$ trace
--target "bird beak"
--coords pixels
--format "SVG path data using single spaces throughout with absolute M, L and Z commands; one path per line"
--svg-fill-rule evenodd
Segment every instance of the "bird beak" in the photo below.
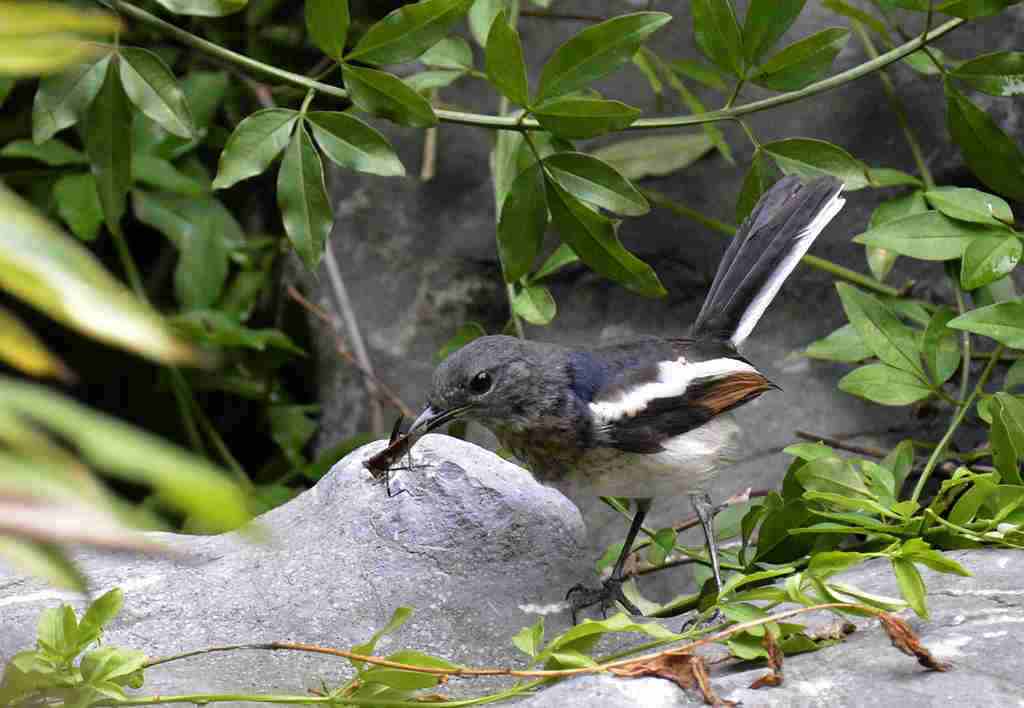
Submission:
M 460 417 L 469 410 L 469 406 L 463 406 L 445 410 L 440 410 L 428 405 L 420 414 L 413 423 L 407 434 L 411 436 L 414 435 L 418 437 Z

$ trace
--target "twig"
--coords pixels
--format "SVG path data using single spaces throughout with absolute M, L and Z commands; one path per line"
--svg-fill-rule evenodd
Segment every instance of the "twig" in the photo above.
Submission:
M 850 452 L 880 459 L 885 458 L 888 452 L 879 448 L 855 445 L 847 443 L 836 437 L 832 437 L 796 430 L 793 435 L 801 439 L 813 442 L 822 442 L 831 447 Z
M 596 23 L 604 22 L 607 18 L 579 13 L 550 12 L 538 10 L 521 9 L 519 12 L 520 16 L 544 19 L 570 21 L 576 21 Z
M 355 357 L 363 370 L 369 374 L 364 380 L 369 394 L 370 422 L 372 431 L 378 433 L 384 430 L 383 412 L 376 394 L 376 378 L 353 308 L 331 245 L 328 243 L 324 256 L 329 280 L 335 300 L 344 322 L 352 345 Z
M 309 301 L 296 290 L 293 286 L 289 285 L 287 291 L 289 296 L 309 312 L 326 324 L 331 330 L 334 336 L 337 353 L 365 377 L 371 380 L 377 387 L 376 394 L 400 411 L 404 416 L 415 418 L 416 414 L 389 386 L 372 372 L 363 368 L 346 346 L 341 331 L 341 324 L 331 314 Z

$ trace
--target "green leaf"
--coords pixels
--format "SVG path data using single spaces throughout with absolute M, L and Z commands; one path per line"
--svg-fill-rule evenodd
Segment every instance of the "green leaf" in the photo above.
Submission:
M 810 358 L 848 363 L 856 363 L 874 355 L 872 350 L 861 339 L 855 327 L 851 324 L 846 324 L 825 337 L 810 344 L 804 351 L 804 355 Z
M 536 97 L 538 103 L 587 87 L 593 82 L 617 70 L 630 61 L 643 42 L 654 32 L 671 20 L 671 15 L 658 12 L 642 12 L 616 17 L 587 28 L 560 46 L 543 67 Z
M 486 46 L 490 30 L 492 29 L 494 20 L 500 12 L 505 11 L 511 16 L 513 15 L 513 7 L 518 7 L 519 0 L 476 0 L 470 8 L 467 18 L 472 36 L 480 46 Z
M 960 258 L 971 241 L 982 236 L 999 236 L 1005 234 L 1005 230 L 999 230 L 967 222 L 952 219 L 936 211 L 929 211 L 924 213 L 914 214 L 887 222 L 855 237 L 854 242 L 888 249 L 900 254 L 924 260 L 949 260 Z
M 395 64 L 414 60 L 446 36 L 451 28 L 467 11 L 473 0 L 422 0 L 398 8 L 370 27 L 346 57 L 346 61 L 357 59 L 362 62 L 373 64 Z
M 931 394 L 931 389 L 916 376 L 906 371 L 878 363 L 863 366 L 849 373 L 839 381 L 838 386 L 842 391 L 885 405 L 907 405 L 923 399 Z
M 221 17 L 235 13 L 246 7 L 248 0 L 155 0 L 162 6 L 174 14 L 205 17 Z
M 305 353 L 289 337 L 279 330 L 270 328 L 256 329 L 247 327 L 234 318 L 219 310 L 195 310 L 175 316 L 171 322 L 182 334 L 199 343 L 227 348 L 244 348 L 262 351 L 277 349 L 300 355 Z
M 1019 359 L 1011 365 L 1006 374 L 1003 387 L 1007 390 L 1024 385 L 1024 359 Z
M 737 220 L 742 222 L 748 217 L 754 206 L 760 198 L 776 180 L 775 174 L 770 161 L 763 150 L 757 148 L 754 153 L 750 168 L 745 176 L 737 202 L 736 209 Z
M 306 115 L 317 143 L 327 157 L 340 166 L 367 173 L 383 176 L 403 176 L 406 171 L 388 140 L 379 132 L 362 121 L 346 113 L 314 111 Z
M 350 22 L 348 0 L 305 0 L 304 14 L 308 35 L 315 45 L 329 57 L 337 61 L 344 53 Z
M 579 256 L 566 244 L 564 243 L 559 245 L 556 249 L 545 261 L 541 266 L 530 278 L 530 282 L 536 282 L 551 275 L 561 269 L 579 261 Z
M 667 83 L 679 94 L 682 101 L 692 113 L 699 114 L 707 112 L 705 105 L 685 84 L 660 57 L 644 48 L 638 56 L 648 57 L 665 71 Z M 731 149 L 722 132 L 714 123 L 705 123 L 701 127 L 706 136 L 730 164 L 735 164 Z M 660 161 L 666 161 L 666 156 L 660 156 Z M 682 156 L 686 158 L 686 153 Z
M 913 468 L 914 456 L 914 448 L 912 440 L 903 440 L 884 458 L 881 464 L 891 471 L 894 481 L 894 488 L 898 497 L 904 481 Z
M 803 500 L 796 499 L 768 512 L 763 521 L 758 532 L 756 562 L 779 563 L 786 563 L 800 558 L 806 554 L 812 543 L 810 537 L 791 536 L 789 530 L 804 527 L 812 516 Z
M 437 118 L 429 101 L 394 75 L 381 71 L 345 64 L 343 68 L 343 77 L 347 88 L 355 105 L 366 112 L 412 127 L 428 127 L 437 124 Z
M 963 330 L 989 337 L 1016 349 L 1024 349 L 1024 299 L 1020 298 L 972 310 L 950 321 L 947 326 L 954 329 Z
M 58 139 L 51 139 L 39 144 L 27 139 L 9 141 L 0 151 L 0 157 L 28 159 L 39 161 L 51 166 L 62 166 L 88 164 L 88 160 L 84 154 L 72 148 Z
M 773 158 L 781 170 L 787 174 L 795 174 L 807 179 L 811 179 L 823 175 L 833 175 L 844 182 L 846 190 L 851 191 L 863 188 L 869 185 L 866 166 L 843 149 L 826 141 L 804 138 L 791 138 L 763 145 L 762 149 Z
M 933 46 L 926 51 L 919 50 L 907 55 L 902 59 L 902 63 L 923 76 L 935 76 L 941 73 L 940 68 L 936 65 L 936 61 L 945 66 L 951 62 L 940 50 Z
M 924 196 L 932 207 L 952 218 L 997 227 L 1013 226 L 1014 217 L 1010 208 L 1006 201 L 996 196 L 970 188 L 942 187 L 925 192 Z
M 80 623 L 80 631 L 85 634 L 98 636 L 100 631 L 108 625 L 121 610 L 123 603 L 123 591 L 119 588 L 114 588 L 93 601 L 86 611 Z
M 547 100 L 535 107 L 533 114 L 545 129 L 559 136 L 570 139 L 582 139 L 594 137 L 605 133 L 624 129 L 634 122 L 641 113 L 640 109 L 628 105 L 619 101 L 580 97 L 566 97 Z
M 18 572 L 37 577 L 55 587 L 82 593 L 87 592 L 88 580 L 67 556 L 66 552 L 56 545 L 33 542 L 11 536 L 0 537 L 0 557 Z M 0 700 L 4 699 L 4 690 L 11 682 L 9 677 L 14 667 L 16 657 L 10 660 L 4 673 L 3 681 L 0 681 Z
M 278 175 L 277 196 L 286 232 L 296 251 L 310 271 L 314 271 L 319 263 L 333 223 L 333 213 L 326 189 L 322 163 L 304 126 L 300 125 L 296 130 L 287 149 Z
M 72 446 L 86 463 L 115 478 L 152 487 L 164 504 L 195 517 L 204 529 L 212 531 L 236 528 L 247 520 L 245 499 L 241 490 L 230 481 L 226 472 L 158 437 L 81 405 L 46 388 L 0 377 L 0 406 L 14 415 L 38 421 Z
M 627 180 L 636 180 L 653 176 L 664 176 L 691 165 L 713 148 L 712 142 L 705 133 L 697 134 L 681 134 L 627 139 L 593 150 L 593 157 L 607 163 Z
M 452 84 L 467 74 L 464 70 L 455 70 L 443 69 L 441 70 L 430 70 L 421 72 L 405 77 L 404 83 L 416 92 L 420 94 L 426 94 L 435 89 L 444 88 Z
M 891 37 L 889 31 L 884 22 L 875 16 L 856 7 L 842 0 L 822 0 L 822 5 L 836 13 L 858 21 L 868 27 L 885 40 L 890 41 Z
M 742 33 L 742 42 L 746 59 L 751 64 L 757 64 L 762 56 L 772 47 L 793 24 L 802 11 L 807 0 L 751 0 L 747 10 Z
M 124 26 L 116 16 L 108 13 L 80 9 L 70 4 L 35 2 L 5 2 L 3 10 L 4 22 L 0 27 L 0 75 L 32 76 L 57 72 L 102 53 L 106 49 L 98 40 L 122 30 Z
M 107 646 L 88 653 L 82 658 L 80 666 L 82 677 L 86 683 L 96 685 L 106 681 L 114 681 L 119 678 L 127 676 L 143 668 L 147 657 L 142 651 Z
M 103 222 L 103 214 L 95 179 L 91 173 L 65 175 L 54 183 L 53 192 L 57 212 L 74 234 L 83 240 L 90 241 L 95 239 Z
M 529 627 L 525 627 L 512 638 L 513 644 L 521 651 L 531 657 L 536 657 L 543 646 L 544 632 L 544 623 L 543 616 L 538 618 L 537 622 Z
M 936 7 L 941 12 L 967 19 L 996 15 L 1008 7 L 1017 4 L 1021 0 L 953 0 Z
M 764 62 L 751 77 L 751 81 L 761 86 L 778 91 L 798 90 L 825 77 L 835 58 L 845 46 L 849 36 L 849 30 L 842 28 L 828 28 L 794 43 L 788 46 Z
M 64 72 L 41 79 L 33 100 L 32 119 L 33 140 L 37 143 L 43 143 L 58 132 L 78 122 L 86 113 L 88 107 L 99 92 L 104 82 L 110 57 L 107 56 L 94 63 L 79 64 L 68 68 Z
M 695 41 L 700 49 L 714 64 L 737 77 L 743 76 L 745 72 L 744 50 L 741 32 L 731 0 L 692 0 L 690 7 L 693 19 Z
M 553 320 L 556 314 L 556 304 L 547 287 L 531 285 L 523 288 L 516 294 L 511 303 L 515 313 L 531 324 L 538 325 L 547 325 Z
M 653 565 L 662 565 L 674 549 L 677 535 L 676 531 L 672 528 L 663 528 L 656 532 L 648 549 L 647 557 L 649 562 Z
M 512 284 L 528 273 L 540 250 L 548 220 L 548 208 L 545 193 L 545 183 L 543 170 L 540 164 L 536 163 L 526 169 L 516 178 L 501 208 L 501 214 L 497 230 L 497 243 L 505 281 Z
M 108 65 L 104 84 L 90 108 L 84 135 L 85 146 L 90 158 L 92 172 L 95 177 L 99 196 L 108 228 L 115 233 L 120 234 L 120 221 L 124 213 L 127 195 L 131 182 L 131 143 L 127 129 L 131 116 L 131 107 L 122 87 L 118 72 L 118 62 L 115 58 Z
M 809 461 L 796 471 L 796 477 L 805 490 L 839 494 L 851 497 L 869 498 L 872 496 L 861 477 L 850 462 L 834 455 L 815 458 Z
M 919 573 L 911 561 L 900 558 L 891 558 L 893 568 L 902 597 L 915 612 L 920 617 L 927 619 L 928 615 L 926 600 L 926 589 Z
M 990 442 L 993 452 L 993 462 L 1003 480 L 1012 484 L 1021 484 L 1020 462 L 1024 454 L 1024 405 L 1015 397 L 999 392 L 991 400 L 991 408 L 992 418 L 990 434 Z
M 544 159 L 543 163 L 548 173 L 567 191 L 579 199 L 618 214 L 635 216 L 647 213 L 649 208 L 646 198 L 624 177 L 617 172 L 613 166 L 595 157 L 577 152 L 564 152 L 551 155 Z
M 900 186 L 924 187 L 923 183 L 919 178 L 897 169 L 882 167 L 868 167 L 868 174 L 872 187 L 879 188 L 884 188 Z
M 485 55 L 485 65 L 488 78 L 502 94 L 518 105 L 525 106 L 529 104 L 529 85 L 520 37 L 516 29 L 509 24 L 509 17 L 503 10 L 495 19 L 487 37 Z
M 0 212 L 6 216 L 0 232 L 0 287 L 51 317 L 92 337 L 160 361 L 185 362 L 193 359 L 191 350 L 171 334 L 158 313 L 139 301 L 118 281 L 109 274 L 88 250 L 61 233 L 12 192 L 0 187 Z
M 623 285 L 633 291 L 648 297 L 660 297 L 666 295 L 666 291 L 649 265 L 630 253 L 621 245 L 616 234 L 616 223 L 596 213 L 553 181 L 548 181 L 548 204 L 554 223 L 562 238 L 585 263 L 598 273 Z
M 910 373 L 922 380 L 926 379 L 920 360 L 916 338 L 912 330 L 901 322 L 885 305 L 872 295 L 865 293 L 846 283 L 836 284 L 845 311 L 850 322 L 856 329 L 861 339 L 875 354 L 882 362 Z
M 7 309 L 0 305 L 0 362 L 35 377 L 50 377 L 68 379 L 73 378 L 70 371 L 59 358 L 50 352 L 42 341 L 17 317 Z
M 135 47 L 122 47 L 119 52 L 120 75 L 125 95 L 147 116 L 171 133 L 187 139 L 193 137 L 194 125 L 187 101 L 172 72 L 156 54 L 148 50 Z
M 991 95 L 1009 97 L 1024 94 L 1024 53 L 1005 51 L 981 55 L 963 63 L 952 70 L 951 75 L 968 83 L 975 89 Z
M 478 323 L 470 322 L 461 326 L 456 332 L 439 350 L 435 358 L 438 361 L 442 361 L 459 349 L 475 339 L 486 335 L 486 331 Z
M 976 238 L 971 241 L 964 252 L 961 268 L 960 281 L 963 289 L 970 291 L 999 280 L 1013 271 L 1021 259 L 1022 245 L 1017 237 L 1011 235 Z
M 135 152 L 132 157 L 132 175 L 136 183 L 143 184 L 161 190 L 187 196 L 200 197 L 208 193 L 209 189 L 208 181 L 198 179 L 179 170 L 168 160 L 154 155 Z
M 290 109 L 271 108 L 255 112 L 240 122 L 228 140 L 219 160 L 218 171 L 213 183 L 213 189 L 223 189 L 263 172 L 289 143 L 292 130 L 298 117 L 298 112 Z
M 420 62 L 427 66 L 438 68 L 465 71 L 473 69 L 474 67 L 472 50 L 467 41 L 459 37 L 446 37 L 431 47 L 419 58 Z
M 398 607 L 394 611 L 391 617 L 384 627 L 379 630 L 366 642 L 353 647 L 351 652 L 362 655 L 372 655 L 379 640 L 386 635 L 392 634 L 400 628 L 408 619 L 412 613 L 412 609 L 407 607 Z M 357 670 L 361 670 L 364 663 L 350 659 L 350 661 Z
M 961 357 L 957 333 L 947 327 L 948 323 L 957 316 L 956 312 L 948 307 L 942 307 L 934 314 L 925 331 L 922 343 L 922 357 L 931 380 L 937 385 L 945 383 L 959 368 Z
M 992 190 L 1016 200 L 1024 200 L 1024 156 L 1015 142 L 1004 133 L 988 114 L 955 89 L 951 81 L 947 80 L 944 84 L 947 106 L 947 129 L 959 148 L 966 164 L 977 177 Z
M 882 203 L 873 211 L 869 221 L 869 227 L 873 228 L 905 216 L 927 212 L 928 206 L 921 191 L 916 190 Z M 865 247 L 867 261 L 874 277 L 880 281 L 884 281 L 894 265 L 899 254 L 889 249 L 869 245 Z
M 867 560 L 869 556 L 861 553 L 837 551 L 825 551 L 812 555 L 808 569 L 809 573 L 820 578 L 827 578 L 832 575 L 845 571 Z
M 728 89 L 724 75 L 718 68 L 702 61 L 688 60 L 676 60 L 666 64 L 672 72 L 695 81 L 703 85 L 723 93 Z

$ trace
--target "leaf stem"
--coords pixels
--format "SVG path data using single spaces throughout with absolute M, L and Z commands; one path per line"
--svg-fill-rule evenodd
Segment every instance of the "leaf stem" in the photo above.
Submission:
M 967 390 L 969 386 L 970 368 L 971 360 L 972 356 L 971 351 L 971 336 L 969 332 L 965 330 L 961 332 L 962 360 L 962 365 L 959 399 L 964 400 L 967 394 Z M 953 290 L 957 308 L 958 315 L 963 315 L 966 311 L 966 307 L 962 290 L 954 277 L 950 276 L 950 282 Z
M 920 49 L 928 43 L 945 35 L 966 22 L 963 18 L 956 18 L 914 38 L 876 58 L 800 89 L 745 104 L 703 114 L 639 119 L 625 130 L 646 130 L 679 127 L 724 121 L 783 105 L 825 92 L 872 73 Z M 306 77 L 256 60 L 211 42 L 163 20 L 129 2 L 120 2 L 120 9 L 124 15 L 157 29 L 185 44 L 223 60 L 252 71 L 275 78 L 285 83 L 316 91 L 340 99 L 348 100 L 348 92 L 343 89 L 318 82 Z M 542 128 L 534 118 L 519 122 L 515 116 L 498 116 L 450 110 L 435 109 L 439 120 L 451 123 L 509 130 L 538 130 Z
M 862 274 L 823 258 L 808 254 L 802 257 L 802 263 L 808 266 L 831 274 L 836 277 L 858 285 L 863 288 L 884 295 L 895 297 L 901 294 L 900 290 L 876 281 Z M 730 236 L 735 235 L 736 227 L 703 214 L 654 190 L 644 189 L 643 193 L 651 203 L 697 222 L 711 229 Z
M 909 122 L 904 104 L 900 98 L 889 75 L 885 70 L 880 69 L 878 75 L 891 107 L 903 132 L 925 186 L 929 190 L 935 187 L 933 175 L 928 167 L 918 140 Z M 879 55 L 878 51 L 862 23 L 852 19 L 851 24 L 858 36 L 868 56 L 872 59 L 876 59 Z
M 737 99 L 741 90 L 746 82 L 745 78 L 739 78 L 736 83 L 731 94 L 724 105 L 722 110 L 727 110 L 731 108 Z
M 911 496 L 910 500 L 917 503 L 928 480 L 933 472 L 940 457 L 974 401 L 982 391 L 1003 351 L 1005 345 L 999 344 L 990 355 L 989 360 L 969 398 L 963 402 L 950 424 L 946 432 L 934 449 L 925 466 Z

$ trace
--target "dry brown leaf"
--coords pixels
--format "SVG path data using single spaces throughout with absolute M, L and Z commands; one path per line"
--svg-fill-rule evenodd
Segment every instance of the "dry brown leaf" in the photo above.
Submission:
M 920 665 L 935 671 L 948 671 L 952 665 L 947 662 L 940 661 L 933 656 L 929 650 L 925 648 L 916 634 L 905 620 L 889 613 L 881 612 L 878 616 L 894 647 L 905 654 L 915 657 Z
M 750 686 L 751 689 L 757 689 L 770 686 L 780 686 L 783 682 L 783 676 L 782 672 L 783 660 L 783 652 L 771 632 L 766 631 L 764 635 L 763 643 L 768 655 L 768 662 L 769 672 L 756 679 Z
M 711 684 L 709 675 L 703 660 L 698 656 L 683 653 L 671 654 L 666 653 L 645 661 L 637 662 L 609 669 L 614 675 L 633 678 L 648 676 L 655 676 L 672 681 L 684 689 L 697 688 L 701 693 L 706 704 L 713 706 L 736 706 L 735 702 L 725 700 L 719 697 Z

